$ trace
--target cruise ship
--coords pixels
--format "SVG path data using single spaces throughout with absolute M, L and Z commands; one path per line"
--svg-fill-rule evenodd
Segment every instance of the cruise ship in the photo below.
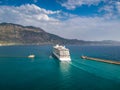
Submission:
M 59 59 L 61 61 L 71 61 L 69 49 L 68 49 L 64 46 L 60 45 L 57 45 L 53 46 L 53 55 Z

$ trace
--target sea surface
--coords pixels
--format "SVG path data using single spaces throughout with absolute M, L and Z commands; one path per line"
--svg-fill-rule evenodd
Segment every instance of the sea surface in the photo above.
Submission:
M 71 62 L 61 62 L 57 60 L 58 59 L 52 57 L 52 46 L 47 45 L 41 46 L 37 45 L 33 45 L 31 46 L 27 45 L 25 46 L 0 46 L 0 90 L 120 90 L 120 65 L 117 65 L 100 62 L 87 60 L 84 60 L 80 58 L 81 55 L 85 55 L 89 56 L 94 57 L 113 60 L 120 61 L 120 46 L 65 46 L 70 49 L 71 56 L 72 60 Z M 33 59 L 27 58 L 28 54 L 29 55 L 33 53 L 36 57 Z

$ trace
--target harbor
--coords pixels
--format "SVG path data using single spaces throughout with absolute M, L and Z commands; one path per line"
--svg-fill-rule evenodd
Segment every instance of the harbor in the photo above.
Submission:
M 53 52 L 53 46 L 49 45 L 42 45 L 44 46 L 36 45 L 23 45 L 19 46 L 1 46 L 0 49 L 0 73 L 1 71 L 0 78 L 0 90 L 11 90 L 9 89 L 16 90 L 37 90 L 35 89 L 42 90 L 58 90 L 56 89 L 63 90 L 108 90 L 106 89 L 113 90 L 120 90 L 120 65 L 109 64 L 95 61 L 91 61 L 80 59 L 81 54 L 86 54 L 86 56 L 97 56 L 101 57 L 105 55 L 103 52 L 105 51 L 106 55 L 111 56 L 108 58 L 112 57 L 117 59 L 120 60 L 119 54 L 120 52 L 120 47 L 107 47 L 101 46 L 103 47 L 97 46 L 93 46 L 95 47 L 89 46 L 67 46 L 65 47 L 69 49 L 71 60 L 70 62 L 66 61 L 68 62 L 61 61 L 56 58 L 52 57 L 51 55 Z M 35 54 L 35 58 L 28 58 L 29 55 L 29 57 L 33 57 Z M 113 55 L 116 51 L 117 55 Z
M 81 56 L 82 59 L 95 61 L 106 63 L 113 64 L 120 65 L 120 61 L 107 60 L 103 59 L 90 57 L 86 56 Z

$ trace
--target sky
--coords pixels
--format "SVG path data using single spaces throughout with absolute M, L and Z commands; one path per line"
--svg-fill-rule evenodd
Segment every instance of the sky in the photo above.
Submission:
M 90 41 L 112 40 L 120 41 L 120 0 L 0 0 L 0 23 L 5 22 L 9 23 L 13 23 L 22 25 L 27 26 L 32 26 L 39 27 L 43 29 L 47 32 L 58 35 L 65 38 L 72 39 L 76 39 Z

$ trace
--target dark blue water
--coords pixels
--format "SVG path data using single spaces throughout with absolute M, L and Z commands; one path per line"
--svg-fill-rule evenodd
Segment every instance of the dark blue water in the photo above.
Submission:
M 70 46 L 66 46 L 70 49 L 72 60 L 72 62 L 60 62 L 56 59 L 55 59 L 50 56 L 52 52 L 52 46 L 1 46 L 0 49 L 0 90 L 120 90 L 120 65 L 116 65 L 99 62 L 86 60 L 82 60 L 80 57 L 81 55 L 85 55 L 94 57 L 107 59 L 114 60 L 120 60 L 120 46 Z M 31 59 L 27 58 L 28 54 L 29 56 L 30 54 L 34 54 L 37 56 L 33 59 Z

